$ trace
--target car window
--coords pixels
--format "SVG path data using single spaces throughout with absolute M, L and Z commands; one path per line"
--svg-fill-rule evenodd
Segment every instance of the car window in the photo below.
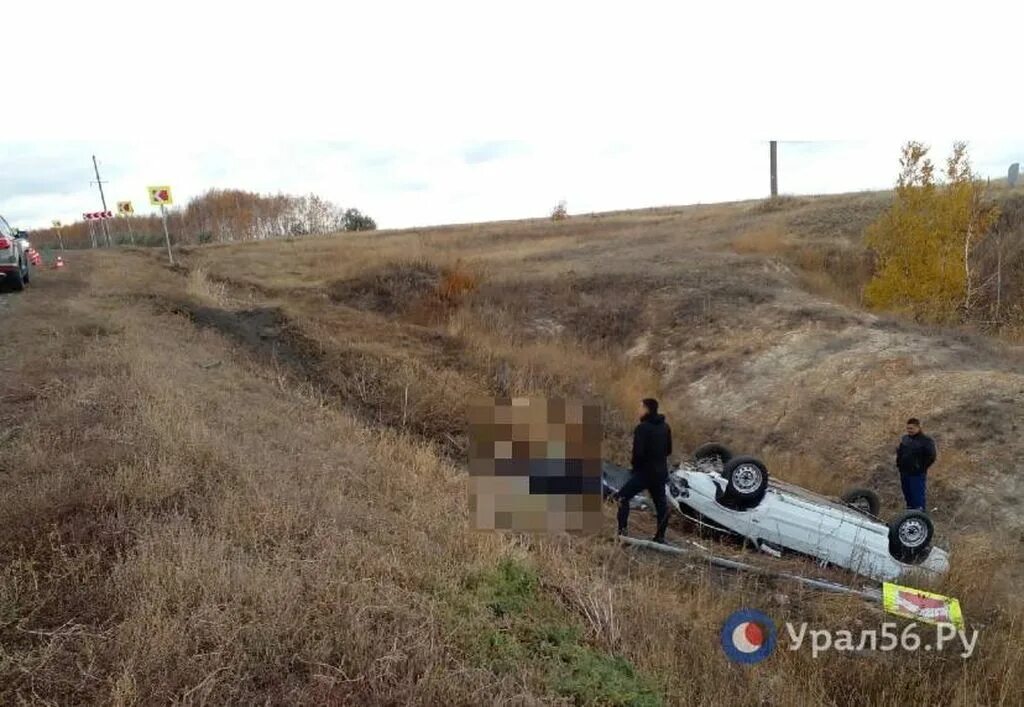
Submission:
M 8 238 L 12 237 L 12 233 L 10 227 L 2 216 L 0 216 L 0 235 Z

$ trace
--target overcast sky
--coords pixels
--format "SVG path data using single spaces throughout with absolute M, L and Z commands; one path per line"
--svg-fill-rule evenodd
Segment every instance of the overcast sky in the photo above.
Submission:
M 768 191 L 767 138 L 780 138 L 780 189 L 785 193 L 823 193 L 890 187 L 895 177 L 900 143 L 910 138 L 928 141 L 941 162 L 954 138 L 968 139 L 977 173 L 1002 177 L 1011 161 L 1024 161 L 1023 103 L 1009 70 L 1019 52 L 1020 11 L 1013 5 L 978 0 L 968 13 L 914 0 L 896 4 L 872 0 L 840 6 L 795 0 L 772 3 L 546 2 L 489 3 L 423 2 L 323 3 L 298 0 L 268 6 L 188 1 L 146 6 L 119 0 L 73 3 L 38 0 L 5 8 L 4 111 L 0 113 L 0 213 L 22 228 L 45 226 L 55 217 L 67 222 L 99 208 L 90 155 L 98 156 L 110 206 L 128 198 L 145 214 L 146 185 L 170 184 L 179 203 L 216 186 L 268 192 L 317 193 L 343 206 L 357 206 L 388 227 L 539 216 L 564 198 L 571 213 L 761 197 Z
M 159 145 L 97 141 L 5 144 L 0 160 L 0 213 L 15 225 L 27 228 L 47 226 L 54 217 L 70 223 L 86 211 L 101 209 L 90 154 L 97 153 L 109 208 L 118 200 L 132 200 L 140 214 L 148 211 L 145 186 L 170 183 L 179 204 L 211 187 L 234 187 L 263 192 L 317 193 L 343 206 L 355 206 L 375 217 L 383 228 L 541 216 L 563 198 L 573 213 L 763 197 L 768 193 L 768 144 L 756 141 L 689 144 L 669 139 L 623 143 L 548 144 L 522 139 L 405 146 L 317 141 L 272 140 L 262 144 Z M 779 152 L 780 189 L 785 193 L 826 193 L 891 187 L 898 166 L 899 141 L 782 143 Z M 1024 141 L 981 141 L 972 142 L 972 158 L 979 174 L 1004 177 L 1010 160 L 1024 160 Z M 949 149 L 945 142 L 933 149 L 940 159 Z

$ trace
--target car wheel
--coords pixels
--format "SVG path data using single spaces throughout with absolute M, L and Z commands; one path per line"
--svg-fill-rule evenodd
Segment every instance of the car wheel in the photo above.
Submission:
M 728 500 L 741 506 L 747 508 L 755 506 L 762 500 L 768 487 L 769 478 L 767 469 L 763 462 L 755 458 L 747 456 L 739 456 L 731 459 L 725 466 L 723 474 L 727 482 L 724 496 Z
M 889 538 L 890 552 L 894 558 L 902 562 L 911 563 L 917 562 L 926 557 L 934 534 L 934 526 L 930 518 L 925 512 L 916 509 L 906 511 L 892 522 L 889 527 Z
M 20 291 L 24 289 L 25 280 L 21 269 L 20 267 L 11 273 L 5 278 L 5 282 L 10 285 L 11 289 L 15 291 Z
M 721 471 L 728 462 L 733 458 L 733 454 L 726 446 L 716 443 L 705 443 L 698 447 L 693 454 L 693 461 L 697 465 L 698 469 L 704 471 L 708 470 Z
M 877 494 L 873 490 L 861 488 L 853 488 L 843 493 L 841 499 L 845 504 L 858 511 L 867 515 L 877 517 L 880 510 L 880 500 Z

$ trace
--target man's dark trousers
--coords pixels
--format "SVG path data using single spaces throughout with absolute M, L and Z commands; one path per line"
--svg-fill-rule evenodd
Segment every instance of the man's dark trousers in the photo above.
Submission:
M 619 505 L 617 517 L 619 530 L 624 532 L 628 525 L 628 519 L 630 511 L 630 500 L 641 491 L 648 490 L 657 512 L 658 524 L 655 538 L 663 538 L 668 522 L 668 506 L 666 496 L 667 473 L 656 473 L 634 473 L 617 494 Z
M 927 476 L 925 473 L 915 474 L 900 473 L 901 485 L 906 504 L 908 509 L 915 509 L 926 510 L 926 480 Z

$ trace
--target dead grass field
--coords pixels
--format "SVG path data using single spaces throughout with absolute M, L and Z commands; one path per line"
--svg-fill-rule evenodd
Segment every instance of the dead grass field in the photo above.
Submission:
M 168 270 L 155 252 L 75 253 L 65 273 L 40 273 L 29 292 L 6 301 L 0 439 L 0 702 L 152 704 L 585 704 L 788 705 L 1019 704 L 1024 653 L 1016 636 L 1024 610 L 1012 587 L 1020 575 L 1018 394 L 1024 390 L 1017 352 L 1001 344 L 912 327 L 868 315 L 808 284 L 804 271 L 816 272 L 840 294 L 845 286 L 801 252 L 844 253 L 880 199 L 858 195 L 757 204 L 731 204 L 267 243 L 182 249 L 182 268 Z M 934 587 L 961 597 L 969 620 L 983 631 L 975 657 L 887 653 L 821 656 L 785 649 L 751 669 L 728 663 L 717 642 L 721 622 L 738 607 L 760 608 L 775 619 L 835 629 L 880 626 L 884 616 L 862 602 L 624 550 L 608 538 L 499 536 L 467 531 L 463 404 L 471 395 L 565 395 L 597 398 L 606 405 L 606 456 L 623 460 L 637 399 L 651 393 L 663 399 L 683 450 L 713 438 L 764 457 L 779 476 L 830 493 L 853 484 L 879 486 L 887 515 L 896 511 L 898 490 L 888 466 L 893 440 L 908 409 L 925 418 L 943 453 L 932 489 L 942 541 L 953 550 L 954 570 Z

